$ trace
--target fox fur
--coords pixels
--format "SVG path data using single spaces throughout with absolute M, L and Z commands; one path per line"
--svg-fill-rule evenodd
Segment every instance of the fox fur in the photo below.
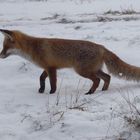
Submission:
M 93 84 L 89 90 L 86 94 L 93 94 L 99 85 L 101 78 L 104 82 L 102 90 L 107 90 L 109 86 L 110 82 L 110 76 L 102 71 L 102 67 L 104 63 L 107 67 L 108 71 L 119 78 L 123 78 L 127 80 L 131 80 L 138 81 L 140 80 L 140 68 L 135 66 L 130 65 L 122 60 L 115 54 L 107 49 L 102 45 L 94 43 L 89 41 L 79 40 L 58 39 L 56 38 L 40 38 L 27 35 L 19 31 L 11 30 L 6 30 L 0 29 L 0 31 L 4 34 L 5 38 L 3 44 L 3 49 L 0 54 L 0 58 L 5 58 L 11 55 L 18 55 L 25 58 L 43 68 L 44 70 L 40 77 L 40 88 L 38 92 L 43 93 L 45 89 L 45 80 L 48 76 L 50 80 L 51 89 L 50 93 L 54 93 L 56 90 L 57 75 L 56 73 L 57 69 L 66 68 L 72 68 L 80 75 L 93 81 Z

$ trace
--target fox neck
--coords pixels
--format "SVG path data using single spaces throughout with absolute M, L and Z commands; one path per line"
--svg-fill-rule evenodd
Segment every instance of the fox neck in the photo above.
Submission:
M 37 42 L 35 39 L 30 38 L 30 40 L 23 39 L 21 43 L 20 41 L 20 46 L 17 48 L 10 50 L 11 52 L 11 54 L 20 56 L 21 57 L 31 62 L 35 63 L 34 60 L 34 54 L 38 51 L 36 51 L 40 44 L 38 40 Z
M 8 52 L 9 53 L 12 55 L 16 55 L 21 57 L 31 62 L 33 62 L 32 57 L 30 56 L 31 55 L 24 51 L 25 50 L 15 48 L 16 49 L 9 49 Z

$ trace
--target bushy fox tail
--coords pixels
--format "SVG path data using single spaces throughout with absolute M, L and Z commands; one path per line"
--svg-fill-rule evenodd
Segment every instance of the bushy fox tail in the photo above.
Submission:
M 130 65 L 125 62 L 122 60 L 116 55 L 112 52 L 106 49 L 105 50 L 104 57 L 104 61 L 106 65 L 108 70 L 109 70 L 109 72 L 116 76 L 120 78 L 123 78 L 127 80 L 140 81 L 140 68 L 135 66 Z

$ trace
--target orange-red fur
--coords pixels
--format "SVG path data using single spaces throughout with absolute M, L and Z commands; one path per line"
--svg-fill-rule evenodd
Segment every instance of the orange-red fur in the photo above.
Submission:
M 56 90 L 56 70 L 61 68 L 65 68 L 69 67 L 74 69 L 80 75 L 93 81 L 93 85 L 87 93 L 88 94 L 94 93 L 94 92 L 99 85 L 101 79 L 105 80 L 104 81 L 104 85 L 102 89 L 103 90 L 107 90 L 109 86 L 110 80 L 110 76 L 102 71 L 102 67 L 103 63 L 105 63 L 109 71 L 113 74 L 119 77 L 123 77 L 129 80 L 134 80 L 139 81 L 140 79 L 140 68 L 127 64 L 124 62 L 117 56 L 113 53 L 102 46 L 102 45 L 87 41 L 77 40 L 58 39 L 54 38 L 53 39 L 45 38 L 40 38 L 29 36 L 23 33 L 18 31 L 0 30 L 5 36 L 4 45 L 3 49 L 0 55 L 1 58 L 4 58 L 10 55 L 10 51 L 13 52 L 12 49 L 16 49 L 17 52 L 20 52 L 21 55 L 26 56 L 31 58 L 29 59 L 44 69 L 44 71 L 40 77 L 40 87 L 39 91 L 40 93 L 44 92 L 45 88 L 45 80 L 48 75 L 49 77 L 51 86 L 51 90 L 50 93 L 54 93 Z M 7 53 L 10 48 L 9 54 L 5 54 Z

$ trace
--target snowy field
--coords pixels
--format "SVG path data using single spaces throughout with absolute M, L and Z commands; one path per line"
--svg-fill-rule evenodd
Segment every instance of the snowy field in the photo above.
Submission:
M 0 140 L 140 140 L 140 84 L 119 79 L 112 76 L 110 87 L 108 91 L 103 92 L 101 90 L 103 83 L 102 81 L 97 91 L 92 95 L 84 95 L 91 85 L 91 81 L 83 78 L 78 75 L 70 69 L 65 69 L 58 71 L 58 85 L 56 93 L 52 95 L 49 95 L 50 86 L 47 78 L 46 83 L 46 87 L 45 94 L 38 94 L 39 82 L 39 77 L 42 71 L 43 70 L 27 61 L 17 56 L 12 56 L 8 58 L 0 61 Z M 53 37 L 60 38 L 81 39 L 88 40 L 102 44 L 115 53 L 126 62 L 140 67 L 140 0 L 49 0 L 45 1 L 25 0 L 0 0 L 0 28 L 7 29 L 12 29 L 19 30 L 34 36 L 43 37 Z M 3 35 L 0 33 L 0 50 L 2 49 Z M 107 71 L 105 67 L 103 71 Z

